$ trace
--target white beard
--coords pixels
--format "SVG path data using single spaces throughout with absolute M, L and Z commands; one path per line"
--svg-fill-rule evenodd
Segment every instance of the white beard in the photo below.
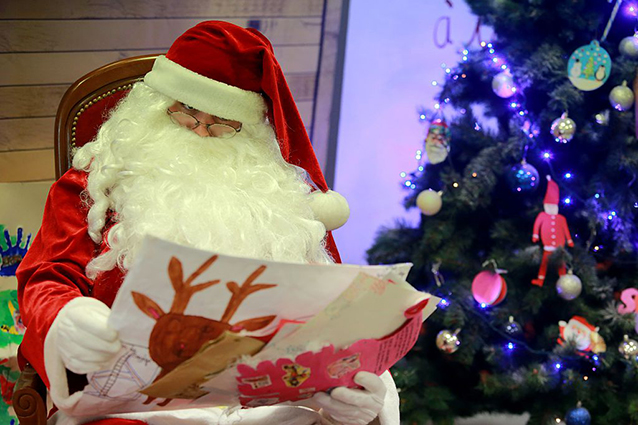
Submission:
M 116 265 L 126 271 L 132 263 L 146 234 L 184 245 L 231 255 L 291 262 L 332 262 L 324 246 L 325 226 L 315 219 L 308 203 L 309 187 L 300 171 L 283 160 L 271 127 L 266 123 L 245 127 L 231 139 L 202 137 L 171 122 L 165 110 L 174 102 L 139 82 L 101 128 L 95 140 L 78 150 L 73 161 L 74 168 L 89 171 L 87 191 L 91 206 L 88 216 L 90 237 L 97 243 L 101 242 L 108 210 L 114 211 L 116 224 L 109 231 L 106 238 L 110 249 L 93 259 L 87 267 L 87 274 L 92 280 L 101 272 L 113 269 Z

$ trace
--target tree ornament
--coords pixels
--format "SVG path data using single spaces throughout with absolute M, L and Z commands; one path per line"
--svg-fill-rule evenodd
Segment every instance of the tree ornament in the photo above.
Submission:
M 595 115 L 595 117 L 596 123 L 600 125 L 607 126 L 609 122 L 609 110 L 605 110 Z
M 540 240 L 543 245 L 543 254 L 537 278 L 533 279 L 531 284 L 543 287 L 546 275 L 548 262 L 551 255 L 558 247 L 562 247 L 566 244 L 572 248 L 574 245 L 566 219 L 563 215 L 559 214 L 559 207 L 560 189 L 548 174 L 546 177 L 548 182 L 546 193 L 543 202 L 543 211 L 538 214 L 535 220 L 533 227 L 532 242 L 535 243 Z M 559 276 L 563 276 L 566 272 L 566 268 L 564 264 L 560 264 L 558 272 Z
M 630 314 L 637 313 L 634 315 L 635 319 L 635 329 L 638 334 L 638 289 L 634 288 L 627 288 L 621 292 L 620 298 L 621 304 L 618 305 L 617 309 L 619 314 Z
M 559 345 L 563 345 L 568 342 L 573 343 L 578 350 L 583 351 L 590 351 L 597 354 L 606 351 L 606 344 L 598 332 L 599 328 L 592 325 L 584 318 L 580 316 L 574 316 L 567 322 L 563 321 L 559 321 L 560 336 L 558 340 Z
M 520 164 L 513 165 L 506 175 L 506 181 L 512 190 L 518 192 L 531 192 L 535 190 L 539 182 L 539 174 L 535 167 L 529 164 L 523 159 Z
M 566 425 L 591 425 L 591 418 L 590 414 L 587 409 L 583 408 L 580 402 L 579 402 L 577 407 L 568 411 L 565 417 L 565 421 Z
M 496 95 L 502 98 L 508 98 L 512 96 L 516 93 L 516 88 L 514 84 L 513 78 L 508 69 L 499 73 L 493 78 L 492 83 L 492 89 Z
M 564 112 L 561 116 L 552 122 L 551 127 L 551 132 L 554 137 L 556 142 L 561 143 L 566 143 L 570 141 L 573 137 L 576 131 L 576 125 L 574 121 L 570 118 L 568 116 L 567 112 Z
M 523 332 L 521 325 L 515 321 L 514 320 L 513 316 L 509 316 L 508 322 L 505 327 L 504 330 L 507 334 L 513 337 L 517 337 L 521 335 Z
M 622 39 L 619 45 L 619 50 L 622 55 L 630 58 L 634 59 L 638 58 L 638 33 L 631 36 L 629 36 Z
M 503 301 L 507 293 L 507 285 L 500 273 L 486 270 L 477 274 L 474 278 L 472 284 L 472 293 L 475 300 L 483 306 L 493 306 L 498 304 Z
M 612 64 L 611 59 L 607 51 L 599 45 L 599 41 L 595 40 L 588 45 L 582 46 L 575 50 L 569 58 L 567 70 L 569 78 L 573 85 L 579 89 L 585 91 L 590 91 L 595 90 L 602 86 L 608 79 L 611 71 Z
M 422 191 L 417 197 L 416 202 L 417 205 L 424 215 L 428 216 L 432 216 L 438 213 L 442 206 L 442 197 L 441 199 L 442 192 L 437 192 L 431 189 Z
M 623 356 L 626 360 L 632 359 L 636 359 L 638 355 L 638 342 L 634 340 L 629 338 L 628 335 L 624 335 L 624 340 L 620 344 L 618 348 L 619 351 Z
M 449 330 L 443 330 L 438 333 L 436 339 L 436 344 L 438 349 L 446 353 L 453 353 L 457 351 L 461 343 L 457 335 L 460 331 L 460 329 L 456 329 L 453 333 Z
M 573 274 L 572 270 L 569 270 L 567 274 L 561 275 L 556 284 L 556 288 L 559 296 L 563 299 L 569 301 L 573 300 L 581 294 L 582 290 L 582 284 L 581 280 L 577 276 Z
M 437 164 L 443 162 L 447 157 L 450 150 L 451 134 L 446 122 L 442 119 L 436 119 L 431 122 L 425 141 L 425 148 L 430 164 Z
M 617 86 L 612 89 L 609 95 L 609 99 L 611 106 L 620 111 L 625 111 L 631 109 L 634 103 L 634 94 L 632 90 L 627 86 L 627 82 L 623 81 L 622 85 Z

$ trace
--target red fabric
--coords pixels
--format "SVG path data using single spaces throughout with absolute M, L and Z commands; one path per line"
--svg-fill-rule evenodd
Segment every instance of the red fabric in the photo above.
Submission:
M 543 203 L 548 204 L 559 205 L 559 188 L 557 184 L 552 180 L 548 180 L 548 184 L 545 197 Z
M 91 282 L 85 275 L 85 269 L 88 262 L 106 248 L 106 244 L 97 247 L 88 234 L 87 209 L 80 197 L 86 186 L 87 173 L 71 169 L 53 184 L 46 202 L 42 225 L 29 250 L 22 261 L 16 273 L 18 281 L 18 301 L 26 330 L 23 341 L 19 348 L 19 360 L 22 368 L 27 361 L 32 365 L 48 388 L 49 384 L 44 365 L 44 342 L 49 329 L 59 310 L 73 298 L 81 296 L 92 296 L 100 300 L 110 307 L 123 281 L 123 273 L 117 268 L 99 275 L 95 282 Z M 332 237 L 328 233 L 327 246 L 331 252 L 338 254 Z
M 547 266 L 549 261 L 549 257 L 552 255 L 552 251 L 543 251 L 542 259 L 538 274 L 538 278 L 534 279 L 532 283 L 538 286 L 543 286 L 547 271 Z M 566 268 L 565 264 L 559 265 L 558 274 L 560 276 L 566 275 Z
M 85 423 L 82 425 L 145 425 L 148 423 L 143 421 L 138 420 L 126 419 L 103 419 L 101 420 L 93 421 L 91 422 Z
M 301 167 L 307 171 L 315 184 L 325 193 L 328 189 L 308 136 L 280 66 L 275 57 L 272 46 L 268 39 L 256 30 L 243 28 L 227 22 L 215 21 L 205 21 L 188 30 L 177 39 L 166 54 L 166 58 L 200 75 L 238 88 L 263 94 L 267 103 L 270 122 L 274 126 L 283 157 L 287 162 Z
M 554 250 L 558 247 L 563 246 L 567 243 L 570 247 L 574 246 L 565 217 L 563 215 L 559 214 L 552 215 L 545 212 L 540 212 L 535 221 L 533 231 L 533 241 L 536 242 L 540 235 L 540 238 L 544 246 L 547 250 Z
M 80 147 L 94 139 L 98 132 L 99 128 L 108 117 L 108 112 L 121 100 L 128 94 L 129 90 L 121 90 L 114 93 L 95 102 L 86 108 L 80 116 L 76 124 L 75 139 L 75 146 Z

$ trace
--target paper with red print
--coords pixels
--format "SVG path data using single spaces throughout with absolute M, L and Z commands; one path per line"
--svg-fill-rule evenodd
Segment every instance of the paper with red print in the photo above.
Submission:
M 264 361 L 254 368 L 244 364 L 238 364 L 237 369 L 239 375 L 237 379 L 241 405 L 252 407 L 310 398 L 314 393 L 341 386 L 350 387 L 357 387 L 353 379 L 356 372 L 367 371 L 379 375 L 387 370 L 406 354 L 414 345 L 418 338 L 423 318 L 417 314 L 405 322 L 396 332 L 380 340 L 370 339 L 361 340 L 344 349 L 336 349 L 331 344 L 317 352 L 304 352 L 293 359 L 285 358 L 274 361 Z
M 64 413 L 74 416 L 179 409 L 190 407 L 241 405 L 236 363 L 256 365 L 264 361 L 291 360 L 306 352 L 324 352 L 325 347 L 333 346 L 337 351 L 351 348 L 362 340 L 380 340 L 392 334 L 407 321 L 404 312 L 412 307 L 432 313 L 439 299 L 415 290 L 405 280 L 411 264 L 372 266 L 295 264 L 236 257 L 185 247 L 149 236 L 145 241 L 112 306 L 109 323 L 119 334 L 123 349 L 107 368 L 88 375 L 88 385 L 81 391 L 74 393 Z M 387 343 L 376 345 L 378 341 L 362 344 L 365 349 L 359 358 L 320 360 L 339 379 L 351 379 L 350 368 L 371 356 L 390 353 Z M 206 330 L 214 330 L 210 339 L 188 358 L 178 364 L 172 359 L 189 349 L 191 330 L 198 339 Z M 290 366 L 287 371 L 287 382 L 292 385 L 303 380 L 316 379 L 311 371 Z M 184 332 L 157 332 L 165 318 L 184 325 Z M 170 392 L 160 392 L 167 379 L 171 379 Z M 253 341 L 272 342 L 261 349 Z M 389 360 L 408 350 L 399 349 Z M 172 339 L 177 339 L 178 345 L 170 346 Z M 191 321 L 203 326 L 190 326 Z M 188 376 L 189 380 L 175 378 Z

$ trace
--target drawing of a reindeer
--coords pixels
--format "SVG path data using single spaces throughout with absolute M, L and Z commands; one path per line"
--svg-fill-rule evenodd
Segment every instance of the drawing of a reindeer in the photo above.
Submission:
M 168 274 L 175 292 L 175 297 L 168 313 L 164 312 L 162 308 L 147 296 L 137 292 L 132 292 L 133 300 L 140 310 L 157 322 L 151 333 L 149 343 L 149 353 L 154 362 L 162 368 L 154 382 L 158 381 L 181 363 L 195 355 L 204 343 L 216 339 L 225 331 L 238 332 L 242 330 L 253 331 L 266 327 L 275 319 L 275 315 L 266 316 L 244 320 L 231 325 L 230 321 L 240 305 L 250 294 L 265 289 L 275 287 L 275 284 L 252 284 L 266 269 L 265 264 L 259 267 L 240 285 L 230 280 L 226 285 L 232 296 L 220 320 L 214 320 L 199 316 L 185 315 L 184 312 L 191 298 L 196 293 L 221 282 L 217 279 L 194 285 L 192 283 L 218 259 L 216 255 L 209 259 L 184 281 L 182 264 L 175 256 L 169 260 Z M 149 396 L 145 404 L 155 399 Z

